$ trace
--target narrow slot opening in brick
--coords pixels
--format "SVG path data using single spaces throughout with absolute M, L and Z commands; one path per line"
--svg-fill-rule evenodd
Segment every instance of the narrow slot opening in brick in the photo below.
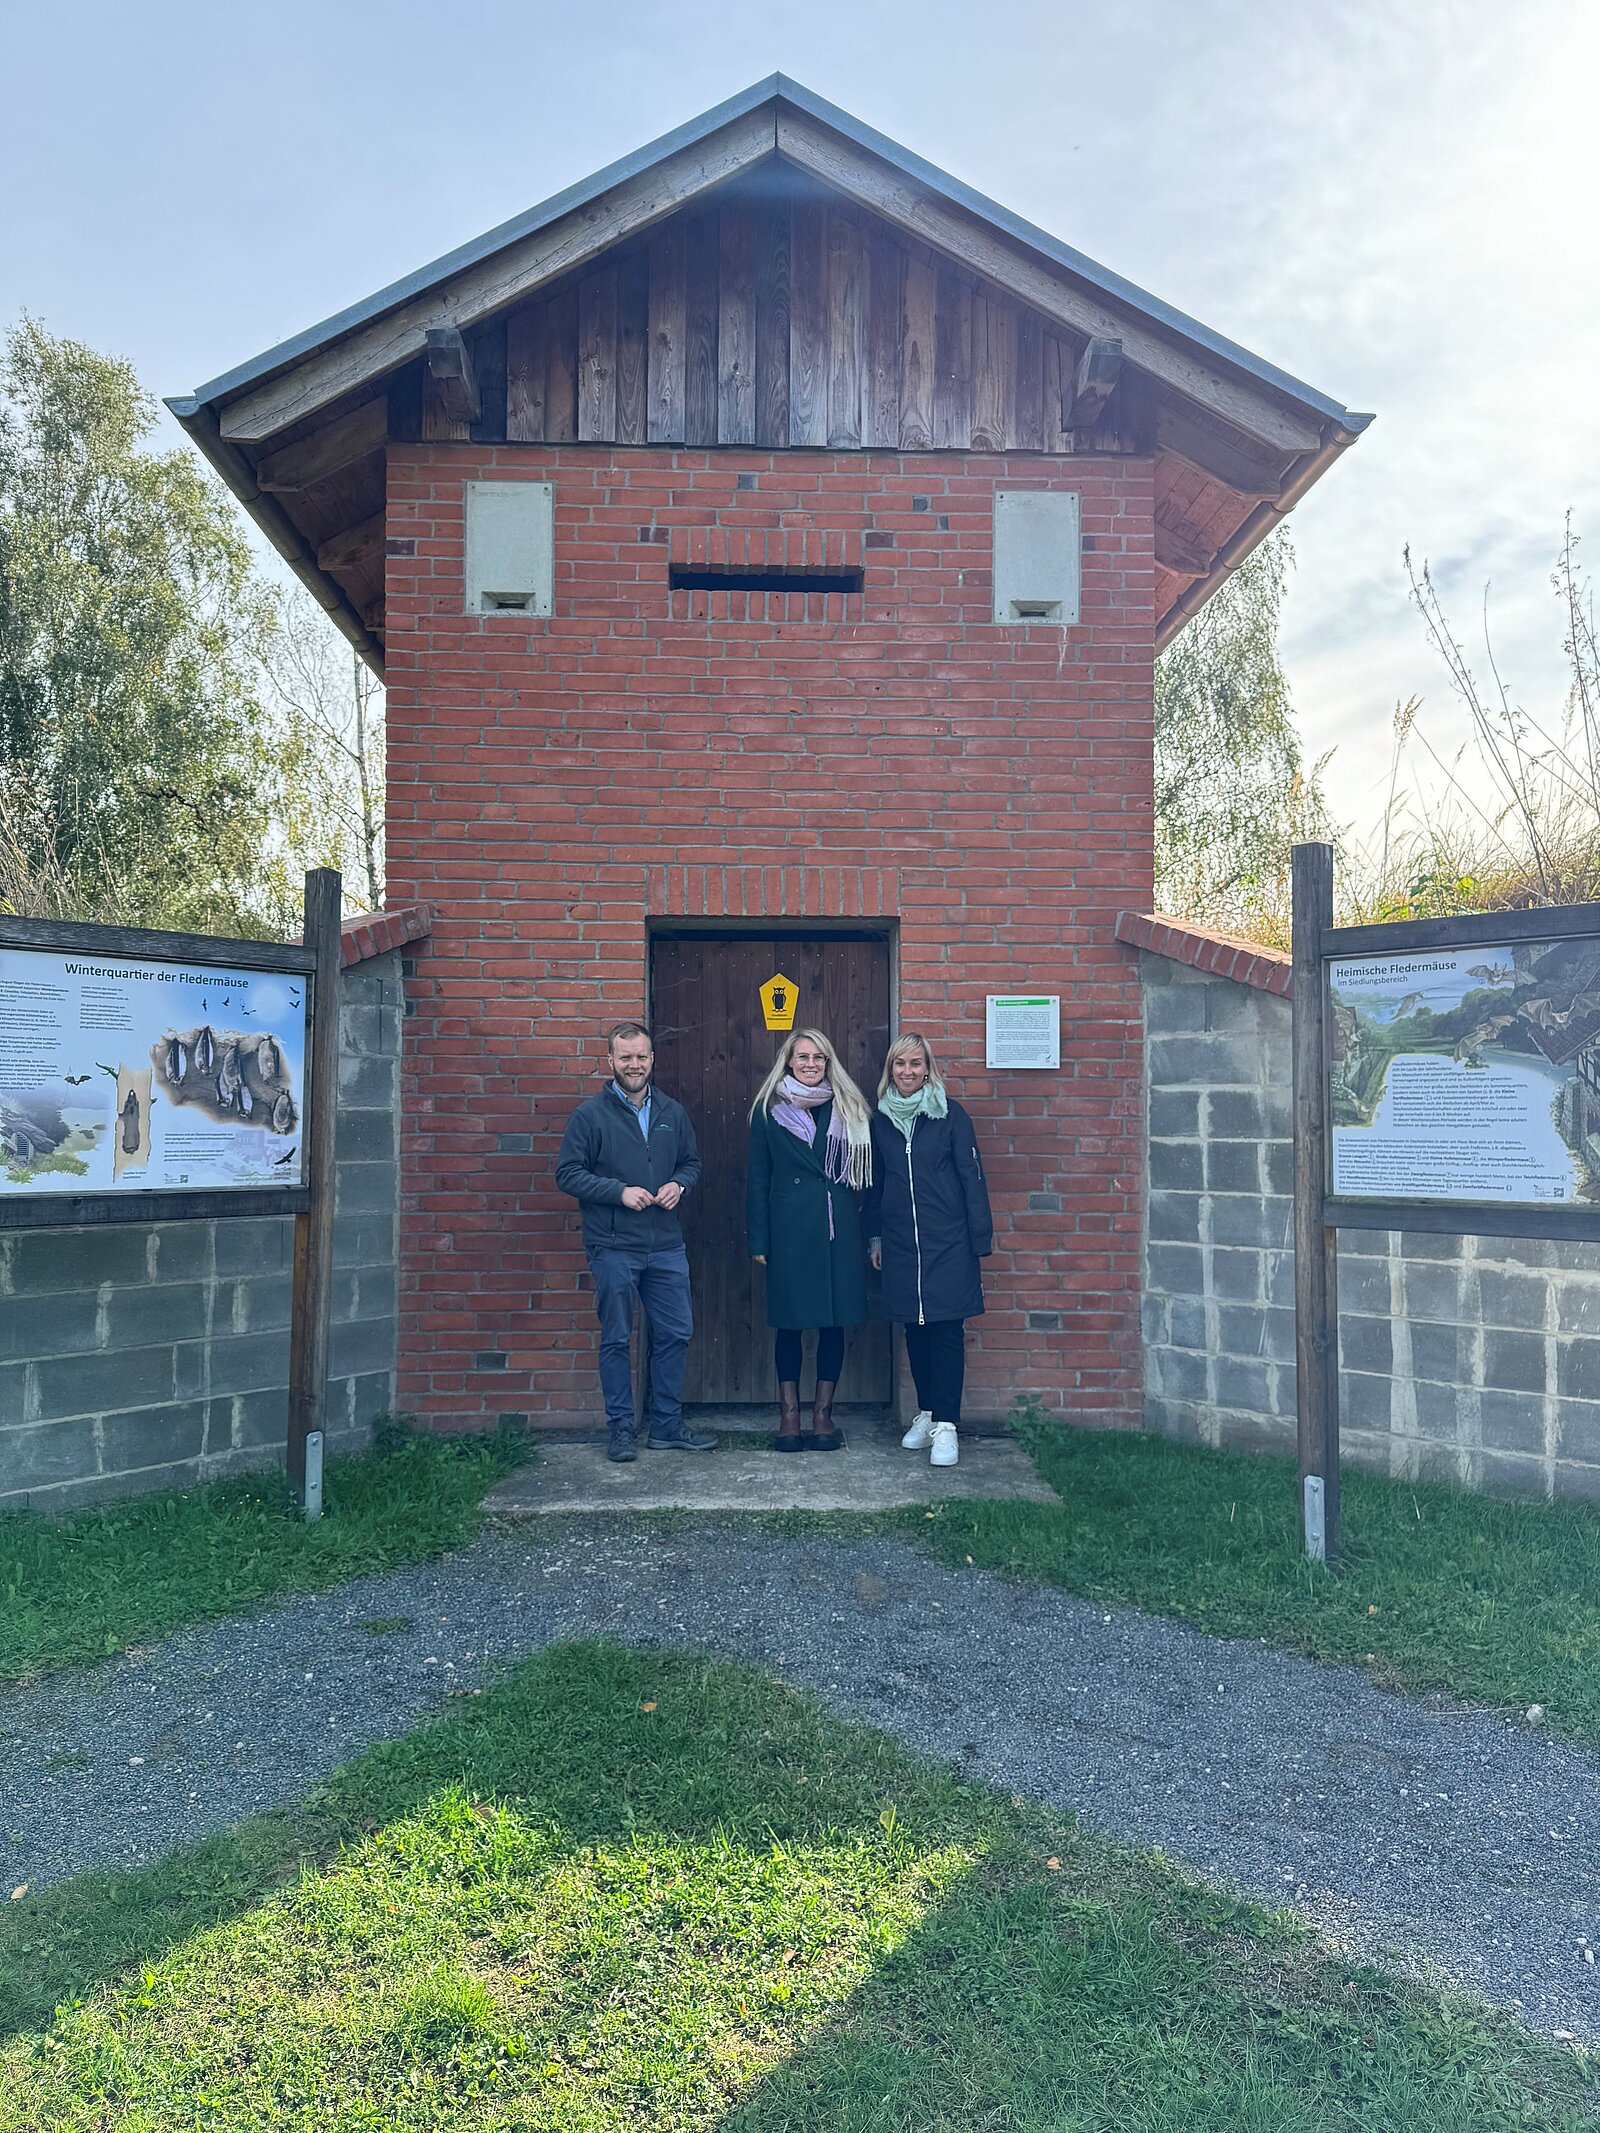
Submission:
M 860 594 L 863 586 L 862 568 L 839 568 L 747 569 L 670 565 L 669 588 L 673 590 L 708 591 Z

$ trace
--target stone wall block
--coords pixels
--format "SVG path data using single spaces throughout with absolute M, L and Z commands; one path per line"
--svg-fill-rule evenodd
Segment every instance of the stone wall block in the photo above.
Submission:
M 1219 1298 L 1243 1302 L 1265 1302 L 1264 1271 L 1267 1256 L 1259 1250 L 1234 1247 L 1217 1247 L 1210 1252 L 1210 1293 Z
M 1559 1279 L 1554 1285 L 1557 1293 L 1557 1323 L 1562 1334 L 1600 1335 L 1600 1281 L 1590 1277 L 1571 1275 Z M 1530 1280 L 1527 1285 L 1542 1301 L 1548 1291 L 1546 1282 Z M 1545 1324 L 1542 1316 L 1523 1320 L 1506 1318 L 1496 1321 L 1505 1324 Z M 1500 1280 L 1508 1282 L 1515 1277 L 1503 1276 Z
M 1341 1308 L 1340 1319 L 1340 1354 L 1343 1365 L 1349 1371 L 1389 1373 L 1393 1363 L 1392 1327 L 1389 1318 L 1349 1316 Z
M 120 1351 L 152 1343 L 201 1340 L 206 1337 L 214 1285 L 201 1282 L 156 1283 L 127 1289 L 111 1288 L 105 1304 L 106 1347 Z
M 1462 1320 L 1470 1315 L 1471 1296 L 1463 1281 L 1460 1265 L 1428 1262 L 1412 1262 L 1405 1265 L 1402 1284 L 1404 1305 L 1408 1318 L 1451 1322 Z
M 1514 1329 L 1543 1329 L 1547 1322 L 1551 1291 L 1551 1282 L 1537 1274 L 1504 1271 L 1480 1265 L 1477 1276 L 1479 1307 L 1485 1325 Z M 1566 1324 L 1568 1306 L 1577 1292 L 1558 1287 L 1559 1319 L 1562 1331 L 1600 1331 L 1600 1309 L 1596 1313 L 1592 1327 Z M 1600 1305 L 1600 1290 L 1596 1290 L 1596 1302 Z
M 101 1345 L 101 1309 L 97 1291 L 73 1291 L 51 1299 L 47 1309 L 34 1297 L 0 1298 L 0 1362 L 89 1352 Z M 0 1404 L 0 1427 L 10 1418 Z M 0 1439 L 0 1459 L 4 1459 L 3 1439 Z
M 1172 1346 L 1205 1351 L 1209 1344 L 1206 1307 L 1202 1301 L 1190 1298 L 1174 1298 L 1169 1303 L 1169 1335 Z
M 158 1282 L 178 1282 L 201 1281 L 210 1278 L 214 1270 L 214 1245 L 216 1224 L 209 1222 L 174 1222 L 152 1226 L 148 1233 L 153 1250 L 152 1279 Z
M 338 1377 L 370 1373 L 385 1368 L 393 1358 L 393 1323 L 380 1318 L 332 1326 L 330 1334 L 330 1373 Z
M 216 1273 L 220 1276 L 291 1270 L 293 1251 L 293 1226 L 292 1217 L 221 1219 L 215 1225 L 214 1246 Z
M 127 1287 L 148 1280 L 148 1234 L 144 1226 L 105 1226 L 86 1229 L 51 1229 L 15 1232 L 11 1240 L 11 1288 L 14 1295 L 53 1296 L 66 1292 L 97 1289 L 105 1282 Z
M 342 1134 L 346 1107 L 383 1111 L 390 1116 L 392 1133 L 398 1068 L 396 1058 L 387 1054 L 342 1055 L 339 1065 L 340 1129 Z
M 176 1394 L 175 1349 L 167 1344 L 40 1361 L 32 1366 L 39 1419 L 93 1416 L 171 1401 Z
M 1461 1328 L 1451 1325 L 1440 1325 L 1413 1321 L 1410 1327 L 1411 1369 L 1414 1377 L 1454 1386 L 1463 1382 L 1463 1341 Z
M 1479 1399 L 1480 1428 L 1483 1444 L 1500 1450 L 1541 1456 L 1545 1448 L 1546 1426 L 1544 1398 L 1540 1394 L 1512 1391 L 1484 1390 Z
M 1198 1090 L 1151 1087 L 1148 1093 L 1148 1124 L 1152 1139 L 1197 1138 L 1200 1132 L 1200 1114 L 1201 1094 Z
M 1152 1140 L 1148 1153 L 1149 1181 L 1153 1189 L 1199 1192 L 1205 1184 L 1205 1151 L 1199 1142 Z
M 1152 1238 L 1146 1249 L 1146 1291 L 1165 1296 L 1203 1294 L 1204 1268 L 1203 1253 L 1197 1245 L 1156 1241 Z
M 358 1164 L 377 1163 L 392 1164 L 395 1158 L 395 1130 L 392 1113 L 359 1107 L 340 1114 L 337 1126 L 336 1154 L 341 1165 L 347 1162 Z
M 1262 1360 L 1229 1356 L 1217 1356 L 1213 1368 L 1216 1403 L 1219 1408 L 1247 1411 L 1263 1417 L 1271 1417 L 1271 1367 Z
M 1153 1036 L 1204 1031 L 1207 1027 L 1207 989 L 1200 987 L 1165 986 L 1153 988 L 1147 995 L 1145 1005 L 1145 1023 L 1147 1031 Z
M 342 1161 L 337 1166 L 336 1191 L 336 1214 L 369 1213 L 392 1208 L 396 1189 L 396 1172 L 392 1162 Z
M 1258 1078 L 1259 1069 L 1249 1037 L 1241 1033 L 1209 1033 L 1201 1035 L 1175 1035 L 1148 1039 L 1149 1072 L 1152 1080 L 1162 1085 L 1251 1086 Z
M 208 1402 L 194 1399 L 105 1417 L 101 1425 L 103 1471 L 109 1475 L 199 1459 L 205 1443 Z
M 286 1334 L 272 1331 L 212 1339 L 207 1360 L 206 1389 L 214 1395 L 287 1387 L 288 1345 Z
M 1148 1202 L 1148 1234 L 1152 1240 L 1179 1242 L 1197 1242 L 1202 1238 L 1201 1199 L 1197 1194 L 1151 1191 Z
M 1263 1193 L 1262 1157 L 1263 1143 L 1258 1139 L 1236 1141 L 1213 1139 L 1204 1146 L 1204 1182 L 1212 1192 L 1242 1193 L 1259 1195 Z M 1200 1151 L 1197 1145 L 1194 1152 L 1198 1162 Z
M 1388 1262 L 1366 1258 L 1345 1258 L 1341 1250 L 1338 1280 L 1340 1313 L 1381 1313 L 1386 1320 L 1390 1309 L 1391 1289 Z
M 91 1420 L 81 1418 L 47 1422 L 6 1430 L 3 1447 L 6 1489 L 19 1493 L 53 1489 L 57 1486 L 97 1472 L 96 1424 Z
M 1546 1368 L 1552 1345 L 1540 1334 L 1489 1330 L 1484 1337 L 1483 1377 L 1485 1385 L 1502 1390 L 1543 1394 L 1546 1388 Z

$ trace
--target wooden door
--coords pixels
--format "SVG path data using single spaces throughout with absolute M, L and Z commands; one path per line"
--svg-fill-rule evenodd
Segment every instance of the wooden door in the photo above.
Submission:
M 744 1213 L 749 1105 L 784 1039 L 766 1030 L 758 989 L 777 972 L 798 986 L 797 1027 L 817 1027 L 831 1038 L 853 1078 L 872 1101 L 889 1037 L 889 945 L 881 939 L 769 934 L 726 937 L 703 935 L 655 939 L 652 948 L 652 1016 L 658 1084 L 685 1104 L 695 1129 L 704 1167 L 700 1186 L 686 1205 L 684 1222 L 698 1329 L 689 1360 L 684 1398 L 693 1404 L 765 1406 L 775 1398 L 771 1332 L 766 1323 L 764 1271 L 747 1256 Z M 840 1403 L 887 1403 L 891 1394 L 888 1328 L 874 1322 L 852 1334 L 837 1398 Z

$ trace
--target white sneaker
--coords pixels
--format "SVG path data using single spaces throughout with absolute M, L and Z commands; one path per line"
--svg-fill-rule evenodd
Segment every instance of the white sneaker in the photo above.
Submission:
M 958 1438 L 956 1426 L 948 1422 L 940 1422 L 932 1429 L 930 1465 L 950 1468 L 958 1464 L 959 1454 Z
M 922 1410 L 916 1414 L 908 1430 L 901 1440 L 902 1448 L 910 1450 L 928 1449 L 933 1437 L 933 1419 L 930 1411 Z

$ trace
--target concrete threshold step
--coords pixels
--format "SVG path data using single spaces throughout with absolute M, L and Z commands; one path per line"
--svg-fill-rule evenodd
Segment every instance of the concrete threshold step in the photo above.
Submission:
M 485 1501 L 491 1514 L 521 1518 L 560 1512 L 683 1510 L 718 1511 L 870 1511 L 972 1498 L 1054 1503 L 1058 1500 L 1019 1446 L 1008 1437 L 963 1439 L 958 1466 L 933 1468 L 926 1454 L 903 1451 L 894 1432 L 866 1429 L 854 1434 L 845 1420 L 846 1448 L 835 1453 L 779 1454 L 771 1448 L 770 1433 L 758 1440 L 740 1433 L 728 1435 L 712 1453 L 640 1450 L 635 1462 L 609 1463 L 602 1443 L 542 1444 L 535 1461 L 498 1484 Z

